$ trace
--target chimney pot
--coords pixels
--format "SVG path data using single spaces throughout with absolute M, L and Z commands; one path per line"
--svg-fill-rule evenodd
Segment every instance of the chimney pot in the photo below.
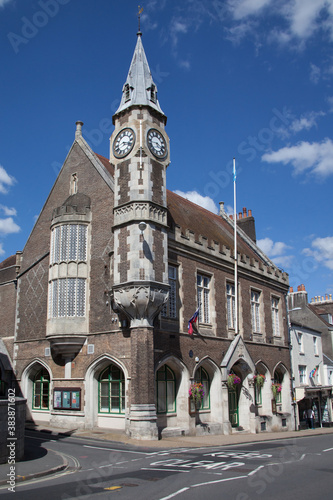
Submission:
M 293 287 L 290 287 L 290 293 L 293 293 Z
M 242 219 L 242 212 L 239 212 L 238 216 L 239 214 L 239 219 Z
M 247 216 L 247 211 L 246 207 L 243 207 L 243 217 L 246 218 Z
M 252 217 L 252 211 L 250 208 L 248 211 L 248 217 Z
M 303 291 L 307 291 L 305 290 L 305 286 L 303 283 L 301 286 L 301 290 Z
M 224 212 L 224 202 L 222 201 L 220 201 L 219 204 L 220 207 L 219 214 L 220 215 L 224 214 L 225 210 Z
M 329 294 L 329 300 L 332 300 L 332 294 Z
M 297 290 L 299 293 L 301 290 L 301 285 L 298 285 Z
M 328 295 L 326 293 L 325 300 L 328 300 Z

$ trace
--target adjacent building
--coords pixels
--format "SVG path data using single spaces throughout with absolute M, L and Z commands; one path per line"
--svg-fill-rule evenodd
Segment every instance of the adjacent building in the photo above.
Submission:
M 166 189 L 166 173 L 170 160 L 170 144 L 166 129 L 167 118 L 161 108 L 139 32 L 129 72 L 122 90 L 121 103 L 113 118 L 115 128 L 110 139 L 109 158 L 94 153 L 82 136 L 82 122 L 77 122 L 74 142 L 22 252 L 0 264 L 1 336 L 12 358 L 16 376 L 28 404 L 30 419 L 64 427 L 124 429 L 132 437 L 154 439 L 169 434 L 229 433 L 240 430 L 256 432 L 294 428 L 294 418 L 291 400 L 291 374 L 286 303 L 289 277 L 274 265 L 256 245 L 254 218 L 245 208 L 237 219 L 237 284 L 235 288 L 234 223 L 221 207 L 220 214 L 214 214 Z M 201 384 L 205 394 L 196 406 L 188 395 L 194 383 Z M 189 336 L 187 323 L 197 310 L 196 332 Z
M 329 425 L 332 421 L 332 362 L 324 352 L 324 346 L 323 339 L 329 335 L 327 323 L 324 318 L 317 314 L 320 310 L 313 307 L 312 304 L 308 304 L 308 296 L 304 285 L 300 285 L 295 293 L 291 288 L 288 298 L 290 321 L 293 380 L 295 400 L 297 404 L 296 421 L 298 428 L 306 426 L 305 410 L 312 408 L 315 415 L 315 422 L 316 426 Z

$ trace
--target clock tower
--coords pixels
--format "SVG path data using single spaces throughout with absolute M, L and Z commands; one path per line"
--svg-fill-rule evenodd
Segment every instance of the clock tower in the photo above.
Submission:
M 114 165 L 115 190 L 114 217 L 114 264 L 113 269 L 114 283 L 112 292 L 114 308 L 124 314 L 128 319 L 131 331 L 131 378 L 129 394 L 129 414 L 127 431 L 134 438 L 157 438 L 154 371 L 154 320 L 168 299 L 167 217 L 166 196 L 166 169 L 169 163 L 169 140 L 165 130 L 167 119 L 158 102 L 157 89 L 152 77 L 142 43 L 142 33 L 138 31 L 136 46 L 126 81 L 123 87 L 121 103 L 113 118 L 115 129 L 110 139 L 110 163 Z

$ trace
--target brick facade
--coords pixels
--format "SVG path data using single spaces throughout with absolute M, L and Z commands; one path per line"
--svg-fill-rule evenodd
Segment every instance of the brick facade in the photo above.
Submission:
M 2 322 L 1 336 L 15 337 L 13 359 L 22 390 L 28 401 L 30 418 L 65 426 L 124 428 L 131 436 L 155 438 L 166 427 L 184 433 L 231 432 L 227 382 L 229 374 L 235 372 L 243 382 L 237 389 L 239 425 L 250 432 L 259 432 L 263 417 L 269 422 L 267 429 L 291 428 L 290 365 L 285 297 L 288 290 L 288 277 L 273 264 L 241 229 L 238 236 L 239 333 L 228 327 L 227 285 L 234 283 L 233 226 L 226 214 L 215 215 L 165 189 L 165 174 L 169 161 L 169 140 L 164 129 L 166 119 L 156 103 L 121 109 L 114 117 L 115 131 L 111 138 L 110 161 L 92 152 L 78 128 L 73 146 L 47 199 L 23 251 L 17 282 L 17 297 L 14 281 L 7 287 L 0 286 L 0 299 L 10 313 Z M 50 322 L 48 307 L 50 280 L 50 231 L 53 214 L 72 194 L 74 173 L 78 192 L 90 199 L 89 216 L 80 214 L 74 206 L 66 216 L 70 224 L 87 224 L 87 262 L 58 262 L 57 269 L 59 280 L 85 279 L 86 289 L 84 317 L 62 312 Z M 208 425 L 200 427 L 189 412 L 188 389 L 200 370 L 206 374 L 209 386 L 209 407 L 201 416 Z M 198 307 L 197 274 L 208 277 L 204 306 L 209 309 L 209 322 L 202 321 L 198 326 L 198 332 L 191 336 L 187 333 L 188 321 Z M 125 160 L 113 157 L 112 144 L 115 137 L 125 126 L 135 130 L 136 141 Z M 57 409 L 53 402 L 54 388 L 80 388 L 81 408 Z M 153 125 L 165 140 L 167 155 L 159 160 L 146 145 L 147 133 Z M 262 407 L 250 412 L 255 402 L 253 379 L 257 362 L 266 377 Z M 277 377 L 278 370 L 283 381 L 283 397 L 277 412 L 272 411 L 271 381 Z M 260 332 L 252 332 L 251 290 L 260 294 Z M 272 296 L 279 301 L 279 332 L 273 336 L 272 315 Z M 175 285 L 168 300 L 168 263 L 176 268 Z M 164 315 L 163 308 L 165 300 L 173 301 L 173 316 Z M 44 387 L 46 404 L 35 395 L 39 384 Z M 8 266 L 0 266 L 0 278 L 9 272 Z M 64 309 L 65 297 L 60 295 L 59 302 Z M 141 232 L 138 226 L 142 220 L 145 224 Z

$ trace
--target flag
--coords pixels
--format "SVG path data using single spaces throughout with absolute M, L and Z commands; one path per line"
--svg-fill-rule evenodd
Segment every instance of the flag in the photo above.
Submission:
M 196 324 L 198 319 L 199 313 L 199 306 L 193 315 L 190 319 L 188 323 L 188 332 L 191 336 L 192 335 L 194 331 L 193 326 L 195 327 L 195 330 L 197 330 L 197 326 Z
M 310 378 L 314 378 L 318 370 L 319 367 L 319 363 L 310 373 Z

